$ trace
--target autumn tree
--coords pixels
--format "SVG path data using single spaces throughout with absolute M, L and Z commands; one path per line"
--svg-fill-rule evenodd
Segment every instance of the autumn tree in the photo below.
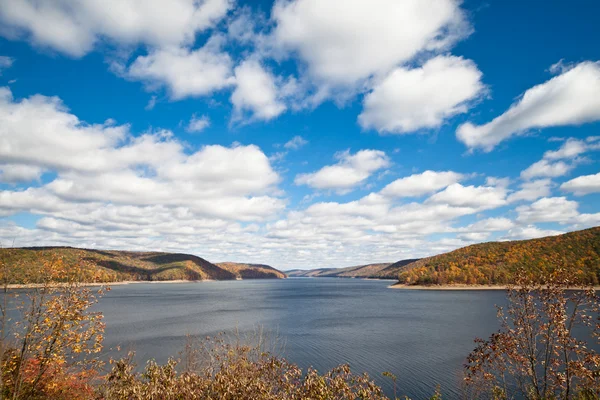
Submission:
M 44 398 L 67 399 L 89 398 L 93 392 L 92 381 L 97 374 L 99 363 L 97 356 L 102 347 L 104 325 L 101 314 L 90 310 L 104 290 L 83 286 L 81 279 L 85 266 L 67 268 L 61 258 L 55 258 L 27 271 L 26 289 L 10 291 L 11 271 L 19 269 L 12 266 L 0 264 L 1 276 L 4 288 L 4 298 L 2 302 L 2 341 L 1 366 L 2 378 L 1 397 L 7 399 Z
M 499 307 L 498 314 L 502 328 L 487 340 L 476 339 L 477 346 L 468 357 L 465 367 L 465 380 L 468 397 L 502 399 L 522 398 L 534 400 L 549 399 L 598 399 L 600 395 L 600 355 L 588 346 L 581 338 L 590 337 L 598 345 L 600 329 L 598 316 L 599 304 L 594 288 L 582 286 L 577 290 L 569 290 L 578 284 L 562 268 L 558 268 L 541 283 L 522 271 L 517 276 L 516 284 L 508 289 L 508 305 L 506 309 Z

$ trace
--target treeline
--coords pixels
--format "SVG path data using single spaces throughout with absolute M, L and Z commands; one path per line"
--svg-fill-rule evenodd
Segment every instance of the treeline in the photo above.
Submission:
M 552 271 L 559 266 L 565 268 L 573 280 L 573 284 L 580 283 L 596 285 L 600 284 L 600 227 L 597 227 L 556 236 L 520 241 L 494 242 L 472 245 L 447 253 L 419 260 L 401 268 L 398 275 L 399 283 L 414 285 L 476 284 L 485 285 L 514 283 L 516 270 L 524 270 L 535 278 Z

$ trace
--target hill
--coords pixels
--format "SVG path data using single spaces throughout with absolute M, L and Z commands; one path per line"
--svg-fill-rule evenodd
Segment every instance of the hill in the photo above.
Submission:
M 304 270 L 296 269 L 284 271 L 289 277 L 317 277 L 322 276 L 323 273 L 331 272 L 337 270 L 334 268 L 322 268 L 320 269 Z
M 221 263 L 216 263 L 215 265 L 232 273 L 236 276 L 236 279 L 284 279 L 288 276 L 282 272 L 270 266 L 261 264 L 249 264 L 229 262 L 223 262 Z
M 472 245 L 447 253 L 419 260 L 397 268 L 393 266 L 401 284 L 481 284 L 485 285 L 498 284 L 507 284 L 513 282 L 515 272 L 521 267 L 535 276 L 544 271 L 550 271 L 559 266 L 566 268 L 574 278 L 589 284 L 598 285 L 600 281 L 600 226 L 595 228 L 572 232 L 561 235 L 521 241 L 491 242 Z
M 379 263 L 354 266 L 342 268 L 327 268 L 308 270 L 297 270 L 299 269 L 285 271 L 288 276 L 293 277 L 327 277 L 350 278 L 367 278 L 390 279 L 397 279 L 398 275 L 397 269 L 388 270 L 395 265 L 405 265 L 401 263 L 407 263 L 416 261 L 418 259 L 413 259 L 409 260 L 403 260 L 393 264 L 391 263 Z
M 88 282 L 150 281 L 187 280 L 218 280 L 253 279 L 265 277 L 282 277 L 282 273 L 270 267 L 247 264 L 238 268 L 217 266 L 202 258 L 190 254 L 157 252 L 142 252 L 86 249 L 67 247 L 32 247 L 28 248 L 16 248 L 0 249 L 0 260 L 10 271 L 10 284 L 28 283 L 32 281 L 32 273 L 45 263 L 49 263 L 53 260 L 61 259 L 66 267 L 80 266 L 83 274 L 83 279 Z

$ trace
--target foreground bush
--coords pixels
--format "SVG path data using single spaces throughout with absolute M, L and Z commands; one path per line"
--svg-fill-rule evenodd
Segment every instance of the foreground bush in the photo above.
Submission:
M 295 365 L 266 353 L 262 353 L 257 347 L 240 344 L 228 344 L 220 340 L 208 341 L 200 345 L 204 354 L 200 355 L 197 347 L 192 350 L 187 346 L 188 351 L 181 363 L 172 359 L 162 366 L 150 361 L 142 373 L 135 373 L 131 357 L 112 362 L 113 367 L 100 390 L 101 398 L 108 400 L 127 399 L 219 399 L 226 400 L 249 399 L 263 400 L 290 399 L 387 399 L 380 388 L 371 381 L 367 375 L 353 375 L 347 365 L 338 367 L 323 375 L 312 369 L 305 374 Z

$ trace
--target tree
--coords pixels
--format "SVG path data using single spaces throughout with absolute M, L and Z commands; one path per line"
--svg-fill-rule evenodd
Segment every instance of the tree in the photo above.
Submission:
M 570 279 L 563 268 L 558 268 L 544 279 L 545 284 L 540 284 L 529 275 L 521 271 L 517 276 L 517 283 L 508 289 L 508 305 L 506 309 L 498 307 L 498 315 L 501 322 L 501 329 L 487 340 L 476 339 L 477 346 L 468 357 L 465 367 L 465 380 L 468 397 L 502 399 L 523 398 L 535 400 L 548 399 L 597 399 L 600 395 L 600 355 L 588 347 L 580 337 L 590 335 L 596 343 L 599 339 L 600 327 L 598 316 L 599 306 L 598 298 L 592 287 L 581 287 L 577 290 L 571 290 L 577 283 Z
M 103 293 L 104 289 L 83 286 L 81 279 L 84 266 L 67 268 L 60 257 L 43 263 L 40 267 L 28 269 L 28 281 L 24 292 L 9 291 L 13 266 L 2 265 L 0 278 L 4 287 L 4 299 L 2 303 L 2 318 L 0 330 L 2 342 L 0 358 L 2 375 L 1 398 L 13 399 L 48 398 L 88 398 L 93 391 L 92 382 L 98 372 L 99 360 L 96 356 L 102 349 L 104 324 L 100 313 L 89 311 L 91 307 Z M 8 317 L 9 312 L 18 315 L 18 322 L 14 323 Z

